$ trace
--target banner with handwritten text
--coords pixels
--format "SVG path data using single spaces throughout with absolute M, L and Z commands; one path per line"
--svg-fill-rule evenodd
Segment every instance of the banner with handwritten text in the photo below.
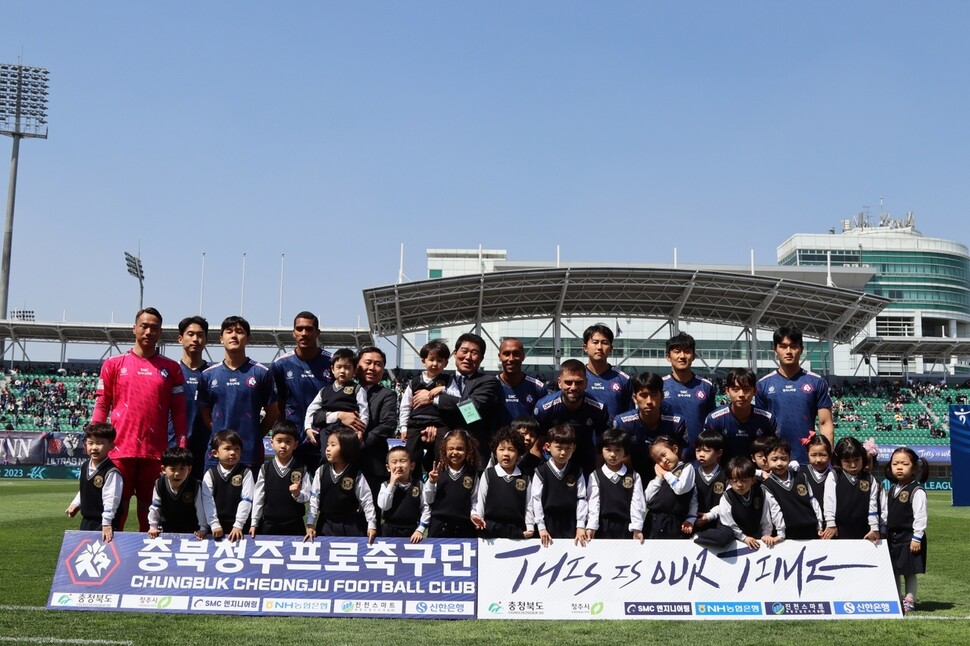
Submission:
M 902 616 L 886 543 L 874 544 L 864 541 L 786 541 L 775 546 L 754 551 L 741 543 L 716 553 L 688 541 L 595 541 L 583 548 L 563 539 L 544 549 L 536 542 L 499 540 L 479 542 L 479 619 L 786 619 L 885 618 Z

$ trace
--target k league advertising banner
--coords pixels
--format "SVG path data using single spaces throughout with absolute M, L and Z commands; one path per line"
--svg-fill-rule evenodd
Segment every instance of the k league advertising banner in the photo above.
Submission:
M 583 548 L 562 540 L 545 549 L 536 541 L 427 540 L 415 545 L 404 539 L 378 539 L 369 547 L 365 539 L 335 538 L 307 542 L 289 537 L 247 538 L 235 544 L 226 541 L 196 540 L 192 535 L 165 535 L 153 540 L 145 534 L 117 533 L 113 542 L 101 543 L 99 532 L 68 531 L 65 535 L 47 607 L 54 609 L 277 615 L 433 618 L 534 619 L 860 619 L 901 617 L 901 610 L 886 546 L 861 541 L 789 541 L 753 552 L 742 543 L 716 553 L 686 541 L 595 541 Z
M 365 538 L 320 539 L 308 543 L 297 537 L 247 537 L 239 542 L 198 540 L 189 534 L 163 535 L 153 540 L 143 533 L 115 533 L 113 542 L 101 543 L 100 532 L 69 531 L 65 534 L 47 608 L 196 613 L 444 618 L 475 617 L 478 542 L 474 540 L 429 540 L 413 545 L 405 539 L 379 539 L 369 546 Z
M 864 540 L 790 541 L 754 551 L 742 543 L 716 553 L 688 541 L 594 541 L 584 548 L 563 539 L 544 549 L 536 542 L 496 541 L 479 543 L 479 619 L 626 619 L 653 620 L 754 619 L 882 619 L 902 616 L 888 551 L 883 541 L 878 546 Z
M 954 506 L 970 506 L 970 406 L 965 405 L 950 405 L 949 412 L 950 446 L 952 454 L 952 501 Z

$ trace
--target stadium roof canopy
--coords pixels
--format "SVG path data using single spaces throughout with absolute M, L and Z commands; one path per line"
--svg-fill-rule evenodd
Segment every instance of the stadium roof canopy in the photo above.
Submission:
M 385 337 L 423 329 L 518 319 L 542 319 L 572 316 L 599 316 L 703 322 L 764 329 L 793 324 L 801 328 L 805 336 L 847 344 L 891 301 L 853 289 L 825 286 L 781 277 L 729 272 L 635 266 L 621 267 L 584 266 L 578 267 L 501 271 L 417 281 L 367 289 L 363 293 L 372 334 Z
M 953 355 L 970 355 L 970 338 L 958 338 L 866 337 L 852 349 L 851 353 L 866 356 L 898 356 L 904 358 L 914 356 L 928 356 L 947 357 Z
M 76 343 L 106 344 L 113 348 L 129 346 L 133 343 L 132 323 L 96 323 L 40 322 L 0 319 L 0 337 L 11 339 L 15 343 L 36 341 L 59 342 L 64 346 Z M 354 328 L 322 328 L 319 343 L 326 348 L 350 347 L 357 348 L 373 344 L 373 338 L 369 330 Z M 282 349 L 293 345 L 292 327 L 261 327 L 254 326 L 251 330 L 250 346 Z M 163 326 L 161 344 L 177 344 L 177 326 Z M 210 326 L 210 342 L 218 335 L 218 323 L 214 329 Z

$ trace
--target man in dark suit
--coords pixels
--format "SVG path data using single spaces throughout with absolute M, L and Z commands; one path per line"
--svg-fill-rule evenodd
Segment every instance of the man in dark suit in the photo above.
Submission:
M 361 471 L 373 493 L 376 506 L 376 496 L 382 482 L 387 479 L 386 457 L 388 450 L 387 440 L 394 436 L 398 418 L 397 395 L 395 391 L 382 385 L 386 357 L 383 351 L 375 346 L 361 348 L 357 356 L 357 377 L 361 387 L 366 390 L 369 410 L 369 421 L 364 431 L 360 457 Z M 356 412 L 348 414 L 356 417 Z
M 500 382 L 479 371 L 486 349 L 484 338 L 472 333 L 464 333 L 457 339 L 453 355 L 456 369 L 444 391 L 431 398 L 428 391 L 417 391 L 412 400 L 412 407 L 416 408 L 431 403 L 438 407 L 443 422 L 448 429 L 463 428 L 475 437 L 479 444 L 480 462 L 482 467 L 487 463 L 490 452 L 489 444 L 497 424 L 501 395 Z M 439 452 L 440 436 L 428 439 L 435 440 L 436 452 Z

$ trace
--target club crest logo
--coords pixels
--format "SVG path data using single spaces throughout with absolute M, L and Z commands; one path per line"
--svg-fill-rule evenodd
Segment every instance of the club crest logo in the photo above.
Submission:
M 801 388 L 802 391 L 807 394 L 813 392 L 813 388 L 811 384 L 803 384 Z
M 247 380 L 247 385 L 252 388 L 256 386 L 257 385 L 257 381 L 255 377 L 254 376 L 250 376 Z
M 611 389 L 615 392 L 620 392 L 622 387 L 619 383 L 613 382 L 615 383 L 611 384 Z
M 298 471 L 293 471 L 290 475 L 290 483 L 295 484 L 300 483 L 302 479 L 302 473 Z
M 343 393 L 347 395 L 353 394 L 354 392 L 354 387 L 352 386 L 347 386 L 343 388 Z
M 350 491 L 354 485 L 354 481 L 351 477 L 347 476 L 342 478 L 341 483 L 341 488 L 345 491 Z
M 410 492 L 411 497 L 416 498 L 420 495 L 420 491 L 418 485 L 417 487 L 416 485 L 411 487 Z
M 870 484 L 869 481 L 865 480 L 861 480 L 859 484 L 859 487 L 862 492 L 868 492 L 870 488 Z
M 796 487 L 796 492 L 798 496 L 804 497 L 808 495 L 808 488 L 803 484 L 799 483 Z
M 104 483 L 104 477 L 98 473 L 93 479 L 93 486 L 99 489 L 103 487 Z
M 720 482 L 716 482 L 713 487 L 713 491 L 716 495 L 720 495 L 724 493 L 724 483 Z
M 527 483 L 524 479 L 520 478 L 516 478 L 515 483 L 515 489 L 520 492 L 525 491 L 527 487 Z
M 903 491 L 899 494 L 898 499 L 901 503 L 905 503 L 909 501 L 910 495 L 908 491 Z
M 474 482 L 472 476 L 464 476 L 462 480 L 462 485 L 465 489 L 472 490 Z
M 99 540 L 89 539 L 82 539 L 76 549 L 67 556 L 65 560 L 69 576 L 75 585 L 101 585 L 106 582 L 120 564 L 121 560 L 115 547 L 114 543 L 103 543 Z
M 576 486 L 576 480 L 574 476 L 571 475 L 566 478 L 565 482 L 567 487 L 572 487 Z
M 231 481 L 231 485 L 235 487 L 240 487 L 243 481 L 243 477 L 240 473 L 232 477 Z
M 706 399 L 706 394 L 702 391 L 697 391 L 695 394 L 696 398 L 702 401 Z
M 632 489 L 634 481 L 631 476 L 625 476 L 622 481 L 622 486 L 626 489 Z

